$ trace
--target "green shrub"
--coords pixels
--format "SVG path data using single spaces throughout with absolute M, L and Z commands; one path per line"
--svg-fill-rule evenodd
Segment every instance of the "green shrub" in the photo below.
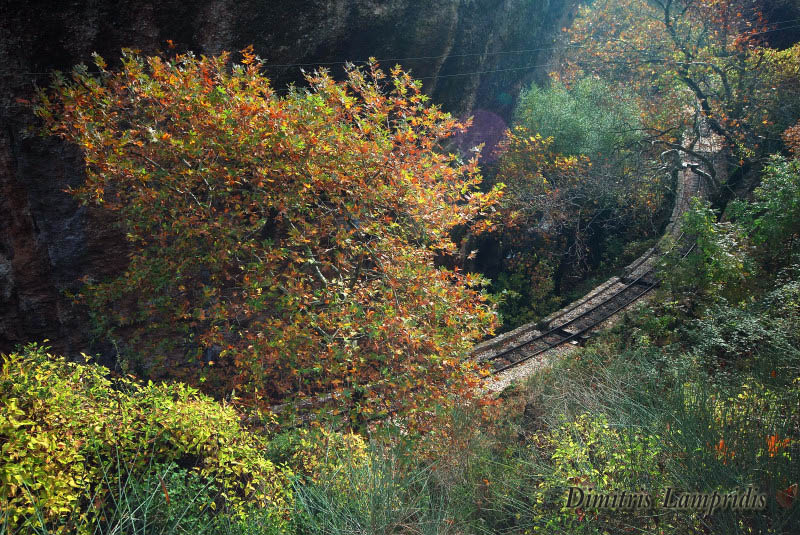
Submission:
M 751 202 L 735 201 L 730 206 L 730 214 L 737 218 L 741 224 L 747 228 L 758 248 L 757 252 L 760 260 L 773 270 L 791 263 L 797 252 L 798 233 L 800 229 L 800 159 L 789 160 L 774 154 L 769 161 L 762 176 L 762 184 L 753 191 L 754 198 Z
M 554 269 L 545 261 L 540 261 L 534 257 L 534 262 L 517 265 L 510 265 L 507 270 L 499 273 L 492 283 L 491 290 L 499 296 L 499 312 L 503 326 L 502 331 L 508 331 L 526 323 L 539 319 L 558 307 L 561 303 L 560 299 L 554 295 Z
M 68 530 L 68 519 L 86 527 L 95 522 L 99 513 L 97 505 L 111 502 L 122 478 L 140 481 L 157 465 L 176 463 L 209 485 L 216 497 L 209 507 L 236 515 L 255 505 L 268 509 L 275 522 L 280 524 L 286 516 L 291 502 L 287 471 L 277 467 L 263 455 L 266 440 L 242 429 L 237 412 L 182 384 L 141 384 L 128 379 L 108 380 L 106 368 L 72 363 L 48 354 L 43 347 L 29 345 L 22 352 L 5 355 L 0 380 L 0 441 L 3 455 L 0 461 L 0 509 L 5 510 L 10 528 L 32 529 L 36 523 Z
M 596 78 L 583 78 L 569 89 L 554 80 L 549 88 L 543 88 L 533 85 L 521 94 L 514 118 L 516 123 L 526 126 L 529 130 L 554 139 L 553 151 L 564 154 L 583 154 L 593 157 L 599 155 L 611 155 L 621 147 L 631 144 L 642 138 L 637 129 L 641 123 L 638 110 L 632 99 L 617 99 L 606 83 Z
M 689 209 L 683 215 L 682 231 L 695 240 L 695 246 L 687 253 L 681 244 L 668 245 L 669 250 L 662 273 L 665 285 L 675 298 L 689 299 L 698 305 L 701 301 L 720 297 L 737 302 L 749 296 L 751 289 L 747 284 L 747 278 L 756 268 L 747 252 L 746 230 L 740 226 L 729 222 L 717 222 L 717 216 L 708 202 L 693 198 Z
M 287 466 L 305 481 L 314 482 L 324 481 L 342 491 L 353 483 L 346 476 L 348 467 L 361 467 L 369 462 L 368 445 L 361 436 L 353 433 L 335 432 L 320 428 L 302 428 L 278 435 L 270 441 L 266 454 L 274 463 Z

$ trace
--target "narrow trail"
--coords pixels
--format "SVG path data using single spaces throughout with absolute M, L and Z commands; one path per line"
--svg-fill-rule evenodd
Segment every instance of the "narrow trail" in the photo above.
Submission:
M 680 231 L 681 217 L 688 208 L 692 197 L 706 198 L 708 194 L 705 180 L 690 167 L 698 162 L 684 160 L 684 166 L 679 173 L 674 208 L 664 235 L 673 237 L 673 247 L 663 252 L 658 245 L 650 249 L 624 269 L 622 275 L 613 277 L 595 288 L 582 298 L 571 303 L 540 321 L 526 324 L 506 333 L 476 345 L 471 352 L 472 357 L 480 361 L 489 361 L 492 365 L 492 374 L 485 380 L 485 389 L 496 392 L 502 391 L 513 382 L 525 378 L 549 362 L 552 357 L 572 350 L 583 343 L 596 331 L 612 324 L 620 312 L 644 298 L 659 283 L 655 271 L 659 260 L 676 247 L 684 258 L 694 247 L 692 240 Z M 720 154 L 721 146 L 713 140 L 707 138 L 701 141 L 701 150 L 712 158 Z

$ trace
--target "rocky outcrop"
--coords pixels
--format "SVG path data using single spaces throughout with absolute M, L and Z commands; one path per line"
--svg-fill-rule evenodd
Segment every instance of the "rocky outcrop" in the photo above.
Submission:
M 298 62 L 312 66 L 327 62 L 334 75 L 341 73 L 342 61 L 378 57 L 386 67 L 398 63 L 423 80 L 425 90 L 448 110 L 460 115 L 476 112 L 476 127 L 468 142 L 502 130 L 520 86 L 545 73 L 554 37 L 567 22 L 576 0 L 298 0 L 290 2 L 269 2 L 261 0 L 159 0 L 43 2 L 33 1 L 0 3 L 0 353 L 10 351 L 16 343 L 47 338 L 60 353 L 73 354 L 91 348 L 86 311 L 73 304 L 69 295 L 84 277 L 103 278 L 125 269 L 127 256 L 124 241 L 107 214 L 96 208 L 81 207 L 63 190 L 83 180 L 83 163 L 78 151 L 57 141 L 31 136 L 28 131 L 35 121 L 27 104 L 37 85 L 47 84 L 50 71 L 90 62 L 93 51 L 113 62 L 122 47 L 138 48 L 145 53 L 163 51 L 170 39 L 178 50 L 212 54 L 253 44 L 258 54 L 270 64 L 269 73 L 276 87 L 303 82 Z

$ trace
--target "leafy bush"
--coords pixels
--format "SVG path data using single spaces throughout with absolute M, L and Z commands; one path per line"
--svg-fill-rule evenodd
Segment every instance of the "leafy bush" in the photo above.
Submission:
M 498 310 L 504 332 L 542 317 L 556 308 L 562 302 L 553 293 L 553 270 L 547 263 L 529 255 L 517 264 L 508 263 L 506 271 L 499 273 L 492 283 L 490 289 L 500 296 Z
M 128 379 L 106 379 L 107 370 L 99 366 L 75 364 L 47 354 L 44 348 L 31 344 L 21 352 L 5 356 L 0 374 L 0 440 L 3 455 L 0 461 L 0 509 L 5 511 L 10 526 L 33 530 L 36 524 L 51 526 L 54 531 L 69 531 L 69 521 L 88 526 L 100 518 L 104 504 L 123 499 L 117 492 L 123 481 L 152 481 L 153 466 L 176 464 L 187 469 L 185 482 L 194 488 L 207 486 L 215 500 L 207 506 L 237 514 L 254 505 L 267 509 L 276 526 L 283 523 L 291 502 L 287 471 L 277 467 L 263 455 L 266 440 L 243 430 L 237 413 L 182 384 L 141 384 Z
M 767 268 L 773 270 L 791 263 L 796 254 L 798 237 L 800 230 L 800 159 L 789 160 L 774 154 L 763 171 L 761 184 L 753 192 L 752 202 L 735 201 L 731 204 L 730 211 L 732 216 L 736 217 L 740 224 L 748 229 L 761 257 Z
M 662 279 L 674 298 L 689 300 L 696 304 L 705 299 L 722 297 L 737 302 L 747 296 L 750 290 L 746 284 L 747 278 L 756 268 L 748 254 L 745 230 L 741 226 L 727 222 L 718 222 L 716 213 L 712 209 L 709 202 L 694 198 L 688 210 L 683 215 L 682 229 L 689 238 L 694 240 L 694 245 L 688 252 L 682 243 L 667 245 L 669 252 L 662 267 Z
M 303 428 L 277 435 L 269 443 L 266 453 L 273 463 L 289 467 L 295 475 L 301 476 L 307 481 L 315 483 L 323 481 L 343 491 L 354 484 L 347 477 L 348 468 L 357 468 L 369 462 L 368 445 L 359 434 L 335 432 L 315 427 L 313 428 Z
M 673 338 L 694 349 L 687 353 L 679 342 L 663 347 L 635 342 L 632 349 L 622 349 L 632 331 L 643 341 L 661 338 L 659 331 L 651 332 L 653 310 L 635 318 L 600 344 L 567 355 L 555 363 L 555 369 L 534 378 L 528 387 L 529 404 L 541 413 L 530 432 L 541 452 L 532 462 L 535 472 L 544 476 L 537 486 L 543 493 L 537 499 L 545 510 L 537 513 L 535 521 L 553 531 L 600 533 L 633 530 L 681 534 L 704 530 L 710 533 L 769 533 L 770 526 L 792 531 L 800 522 L 797 509 L 778 507 L 773 496 L 792 485 L 800 476 L 794 459 L 800 438 L 796 408 L 800 402 L 800 382 L 796 379 L 800 352 L 786 346 L 784 334 L 775 327 L 740 333 L 732 344 L 742 348 L 759 346 L 759 351 L 743 352 L 732 363 L 730 355 L 707 355 L 708 347 L 694 347 L 693 338 L 709 332 L 709 326 L 727 322 L 717 306 L 707 308 L 703 319 L 680 318 Z M 710 516 L 641 511 L 629 514 L 599 510 L 566 510 L 563 506 L 566 486 L 580 483 L 603 492 L 644 488 L 658 500 L 667 486 L 697 492 L 727 491 L 754 485 L 769 496 L 767 510 L 759 512 L 720 511 Z M 757 303 L 738 313 L 738 319 L 748 324 L 765 321 Z M 717 358 L 727 359 L 727 365 L 708 365 Z M 686 337 L 690 327 L 694 334 Z
M 769 307 L 764 311 L 756 311 L 720 304 L 711 306 L 702 320 L 698 320 L 685 329 L 684 343 L 690 344 L 691 350 L 710 363 L 725 366 L 734 366 L 767 360 L 774 370 L 797 358 L 798 350 L 795 346 L 799 339 L 786 328 L 798 327 L 782 320 L 774 313 L 783 307 Z M 783 287 L 771 293 L 773 299 L 778 295 L 792 294 Z M 771 355 L 770 359 L 764 359 L 762 355 Z M 782 373 L 790 371 L 790 368 L 785 368 Z

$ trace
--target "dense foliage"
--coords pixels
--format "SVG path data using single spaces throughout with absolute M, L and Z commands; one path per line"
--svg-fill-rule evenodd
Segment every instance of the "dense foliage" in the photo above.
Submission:
M 653 303 L 626 314 L 621 323 L 585 348 L 561 355 L 526 384 L 504 392 L 502 409 L 485 418 L 473 411 L 449 413 L 436 427 L 437 433 L 416 446 L 410 460 L 404 447 L 348 471 L 355 485 L 366 485 L 366 491 L 342 492 L 322 480 L 297 492 L 307 514 L 305 528 L 309 533 L 392 532 L 401 526 L 425 533 L 606 533 L 713 534 L 794 533 L 800 525 L 797 454 L 800 443 L 800 287 L 797 282 L 800 259 L 793 245 L 800 227 L 797 223 L 771 225 L 770 221 L 785 221 L 782 205 L 765 202 L 765 192 L 794 205 L 800 176 L 794 162 L 776 159 L 752 202 L 741 202 L 736 222 L 720 223 L 706 204 L 697 201 L 686 217 L 686 231 L 697 237 L 698 251 L 684 270 L 668 265 L 665 275 L 668 283 Z M 682 511 L 661 508 L 667 487 L 689 493 L 746 492 L 749 486 L 766 495 L 765 510 Z M 646 491 L 654 501 L 654 508 L 630 508 L 566 507 L 569 487 L 578 485 L 604 493 Z M 768 227 L 771 243 L 759 236 Z
M 276 527 L 285 524 L 291 503 L 290 472 L 273 464 L 264 454 L 266 439 L 244 429 L 235 410 L 225 407 L 185 385 L 142 384 L 126 378 L 112 381 L 106 378 L 108 371 L 100 366 L 72 363 L 46 353 L 43 348 L 31 345 L 22 352 L 5 356 L 0 374 L 0 442 L 3 454 L 0 463 L 0 529 L 73 533 L 77 529 L 90 532 L 99 524 L 111 523 L 120 490 L 130 480 L 140 482 L 160 470 L 174 473 L 179 466 L 183 475 L 175 476 L 188 484 L 175 497 L 185 508 L 190 500 L 201 498 L 191 506 L 197 511 L 227 511 L 235 516 L 253 507 L 264 507 Z M 172 523 L 180 521 L 180 507 L 172 509 Z M 146 517 L 142 529 L 148 528 Z
M 228 57 L 145 58 L 127 50 L 116 72 L 96 57 L 97 75 L 81 67 L 42 96 L 37 111 L 49 133 L 79 145 L 86 159 L 87 180 L 73 195 L 113 211 L 131 246 L 128 268 L 115 280 L 87 280 L 76 300 L 87 303 L 98 339 L 117 349 L 118 370 L 69 363 L 33 345 L 5 357 L 0 375 L 0 535 L 12 532 L 300 534 L 629 533 L 742 535 L 796 533 L 800 524 L 800 283 L 800 46 L 773 51 L 762 40 L 769 27 L 751 0 L 594 0 L 579 10 L 561 68 L 548 85 L 524 91 L 490 172 L 493 188 L 482 187 L 476 161 L 446 153 L 441 142 L 465 126 L 427 102 L 419 84 L 397 68 L 387 77 L 373 61 L 335 81 L 323 70 L 307 77 L 307 87 L 277 94 L 250 49 L 236 65 Z M 490 245 L 503 328 L 538 319 L 562 303 L 569 287 L 632 260 L 662 232 L 678 176 L 693 172 L 702 178 L 711 200 L 693 199 L 680 221 L 681 246 L 664 236 L 656 298 L 617 316 L 618 323 L 580 348 L 563 347 L 529 380 L 491 400 L 475 388 L 483 371 L 464 359 L 470 346 L 497 324 L 484 278 L 456 270 L 475 240 Z M 751 486 L 768 497 L 764 510 L 670 511 L 658 504 L 668 488 L 694 493 L 742 491 Z M 604 493 L 641 491 L 653 496 L 655 508 L 567 507 L 568 488 L 578 485 Z M 184 380 L 235 403 L 213 401 L 190 385 L 139 383 L 127 372 Z M 283 415 L 295 407 L 324 409 L 279 421 L 260 408 L 278 402 Z M 328 423 L 358 430 L 362 435 L 325 428 Z
M 73 193 L 85 202 L 95 202 L 116 213 L 132 249 L 126 271 L 113 280 L 87 280 L 81 296 L 91 308 L 99 336 L 112 340 L 124 359 L 149 376 L 205 381 L 208 389 L 221 394 L 237 387 L 251 396 L 273 401 L 332 392 L 343 406 L 361 414 L 410 409 L 469 384 L 470 368 L 460 358 L 476 339 L 490 331 L 495 318 L 479 289 L 481 278 L 434 266 L 434 257 L 456 251 L 448 233 L 454 226 L 468 224 L 493 203 L 498 191 L 479 193 L 476 165 L 437 150 L 438 143 L 463 126 L 425 101 L 419 85 L 397 69 L 388 80 L 374 63 L 364 70 L 352 68 L 344 82 L 336 82 L 323 72 L 308 76 L 309 88 L 278 96 L 260 70 L 260 60 L 246 50 L 242 64 L 230 65 L 227 56 L 199 59 L 187 54 L 168 60 L 125 53 L 120 72 L 110 72 L 98 57 L 99 76 L 77 69 L 71 81 L 61 80 L 37 110 L 51 132 L 79 145 L 86 158 L 87 182 Z
M 718 206 L 754 186 L 754 178 L 770 154 L 797 139 L 792 127 L 800 113 L 800 45 L 779 51 L 768 47 L 764 38 L 773 28 L 766 24 L 757 4 L 748 0 L 601 0 L 582 6 L 572 27 L 564 29 L 570 45 L 564 48 L 562 65 L 552 74 L 549 86 L 533 86 L 522 94 L 514 115 L 515 125 L 506 137 L 495 180 L 509 186 L 502 205 L 510 223 L 494 235 L 494 241 L 484 241 L 485 257 L 496 251 L 502 259 L 482 268 L 494 279 L 492 289 L 503 296 L 500 309 L 505 329 L 542 317 L 566 299 L 571 289 L 584 290 L 630 261 L 659 235 L 666 223 L 677 178 L 686 167 L 703 178 L 701 186 Z M 566 170 L 567 155 L 577 157 Z
M 766 202 L 765 192 L 794 203 L 800 176 L 795 161 L 775 159 L 754 199 L 736 206 L 736 221 L 717 223 L 707 206 L 698 202 L 686 216 L 687 231 L 695 234 L 700 250 L 687 271 L 668 268 L 667 284 L 656 301 L 626 315 L 618 326 L 584 348 L 563 355 L 526 384 L 503 394 L 503 405 L 484 409 L 467 406 L 431 415 L 433 430 L 421 439 L 408 437 L 404 428 L 369 447 L 357 436 L 314 429 L 291 430 L 268 440 L 255 438 L 230 422 L 231 411 L 185 388 L 108 382 L 97 368 L 64 363 L 33 347 L 6 360 L 2 384 L 4 406 L 17 408 L 2 428 L 7 451 L 25 451 L 2 464 L 5 493 L 16 475 L 38 482 L 29 493 L 14 493 L 12 503 L 21 519 L 34 508 L 30 496 L 54 527 L 58 518 L 81 520 L 107 513 L 106 533 L 118 532 L 121 525 L 144 526 L 142 510 L 153 514 L 149 526 L 170 533 L 276 534 L 281 532 L 317 534 L 372 533 L 611 533 L 714 534 L 793 533 L 800 524 L 797 502 L 800 384 L 800 287 L 798 283 L 797 223 L 785 224 L 783 205 Z M 659 509 L 615 510 L 565 507 L 569 486 L 593 486 L 600 492 L 645 491 L 659 501 L 669 487 L 689 492 L 744 491 L 750 484 L 768 497 L 765 511 L 718 510 L 713 514 Z M 259 459 L 276 477 L 268 488 L 288 506 L 290 523 L 256 509 L 204 518 L 203 505 L 219 499 L 220 482 L 232 481 L 237 499 L 256 478 L 240 478 L 226 471 L 241 459 Z M 100 460 L 125 459 L 137 476 L 125 485 L 99 486 L 111 496 L 122 496 L 136 507 L 99 502 L 96 507 L 68 484 L 70 473 L 60 462 L 83 454 L 87 473 L 114 479 L 119 470 L 98 471 L 89 444 L 101 451 Z M 156 466 L 159 462 L 183 459 L 198 436 L 202 453 L 192 469 Z M 215 446 L 219 440 L 251 451 L 250 444 L 263 445 L 263 457 L 237 450 L 223 457 Z M 699 279 L 698 292 L 672 295 L 673 290 Z M 299 475 L 287 486 L 286 471 L 265 460 L 288 465 Z M 58 448 L 58 462 L 45 462 L 45 450 Z M 75 513 L 47 509 L 57 502 L 76 508 Z M 147 450 L 157 456 L 153 462 L 131 453 Z M 729 283 L 734 272 L 747 284 Z M 182 500 L 180 515 L 168 504 Z M 36 527 L 41 519 L 33 516 L 27 525 Z M 55 493 L 52 481 L 66 482 Z M 746 273 L 731 262 L 748 264 Z

